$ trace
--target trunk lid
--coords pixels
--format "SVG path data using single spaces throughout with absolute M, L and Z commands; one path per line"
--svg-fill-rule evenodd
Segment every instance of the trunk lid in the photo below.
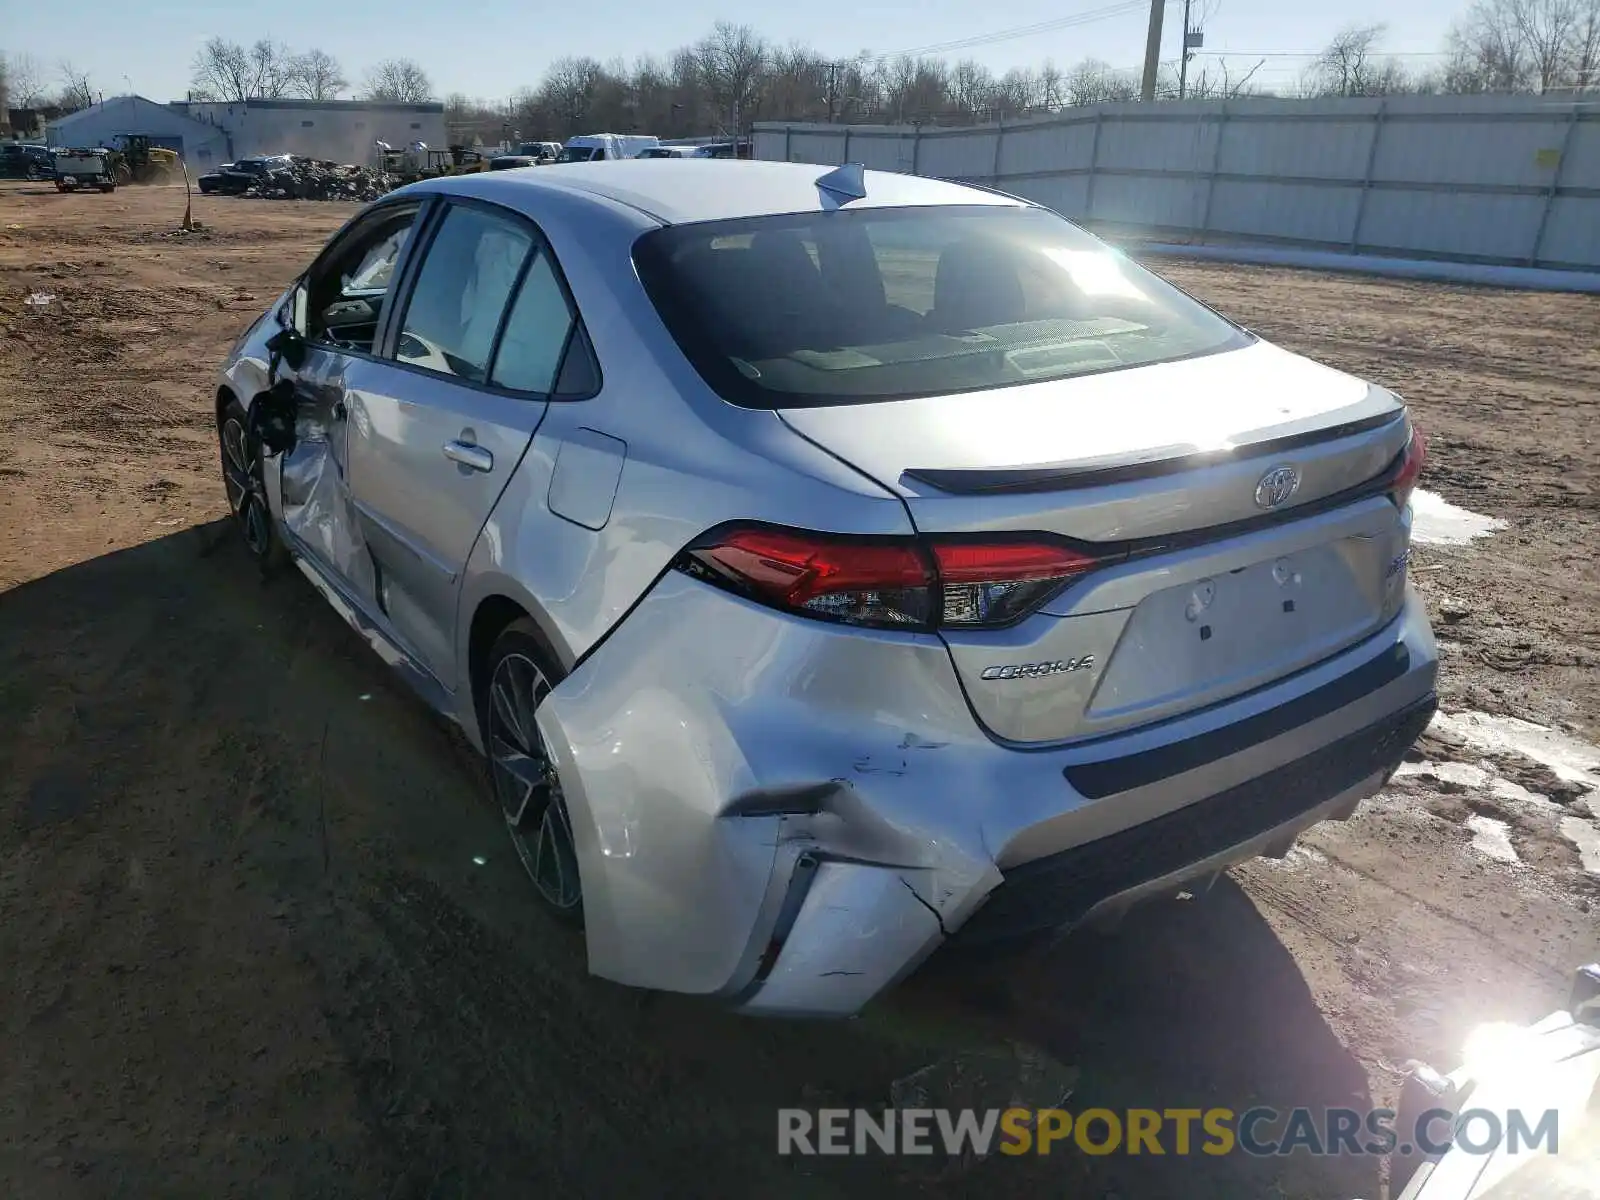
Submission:
M 1059 741 L 1105 734 L 1221 701 L 1311 665 L 1371 635 L 1400 610 L 1409 522 L 1385 495 L 1350 494 L 1382 473 L 1404 450 L 1410 431 L 1400 402 L 1383 390 L 1260 341 L 1234 352 L 1062 381 L 926 399 L 781 411 L 793 429 L 901 495 L 922 534 L 1050 533 L 1099 549 L 1120 560 L 1086 575 L 1014 627 L 944 634 L 976 714 L 997 737 L 1020 742 Z M 1287 466 L 1299 482 L 1274 505 L 1269 477 Z

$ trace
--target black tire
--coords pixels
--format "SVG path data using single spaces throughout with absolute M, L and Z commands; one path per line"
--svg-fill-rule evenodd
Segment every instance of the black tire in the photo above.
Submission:
M 534 622 L 525 618 L 513 622 L 498 636 L 487 658 L 478 698 L 480 729 L 489 766 L 493 794 L 513 846 L 543 906 L 564 923 L 581 929 L 583 922 L 582 887 L 571 823 L 555 767 L 532 716 L 537 705 L 562 678 Z
M 272 519 L 265 491 L 261 449 L 249 435 L 248 415 L 241 403 L 235 397 L 227 402 L 218 419 L 219 454 L 225 490 L 233 520 L 248 553 L 264 574 L 270 574 L 287 561 L 288 555 Z

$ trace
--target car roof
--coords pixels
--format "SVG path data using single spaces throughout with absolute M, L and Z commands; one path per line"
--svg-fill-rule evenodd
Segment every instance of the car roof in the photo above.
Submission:
M 408 192 L 440 192 L 473 195 L 522 211 L 537 203 L 539 191 L 546 189 L 587 195 L 632 207 L 666 225 L 824 210 L 825 202 L 817 181 L 838 168 L 823 165 L 723 159 L 674 157 L 666 160 L 563 164 L 522 170 L 451 177 L 415 184 Z M 968 205 L 1021 206 L 1027 202 L 992 191 L 906 174 L 865 170 L 865 198 L 849 201 L 850 208 Z

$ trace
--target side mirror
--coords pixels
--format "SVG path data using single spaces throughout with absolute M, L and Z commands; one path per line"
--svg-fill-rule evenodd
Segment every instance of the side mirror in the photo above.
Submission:
M 266 347 L 270 353 L 288 364 L 291 369 L 298 370 L 304 363 L 307 352 L 307 343 L 302 333 L 297 329 L 290 327 L 284 327 L 266 341 Z

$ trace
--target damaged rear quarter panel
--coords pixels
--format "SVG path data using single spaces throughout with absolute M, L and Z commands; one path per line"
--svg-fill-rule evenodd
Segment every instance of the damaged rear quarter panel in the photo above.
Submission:
M 537 721 L 555 756 L 575 829 L 583 884 L 590 971 L 619 982 L 666 990 L 709 994 L 738 986 L 753 942 L 771 933 L 756 926 L 768 892 L 786 881 L 774 878 L 775 861 L 787 870 L 798 844 L 819 857 L 891 869 L 925 906 L 952 928 L 1000 879 L 984 844 L 981 818 L 982 764 L 995 750 L 971 720 L 943 645 L 931 636 L 848 629 L 775 612 L 670 572 L 603 645 L 541 704 Z M 871 928 L 873 913 L 852 919 L 857 928 Z

